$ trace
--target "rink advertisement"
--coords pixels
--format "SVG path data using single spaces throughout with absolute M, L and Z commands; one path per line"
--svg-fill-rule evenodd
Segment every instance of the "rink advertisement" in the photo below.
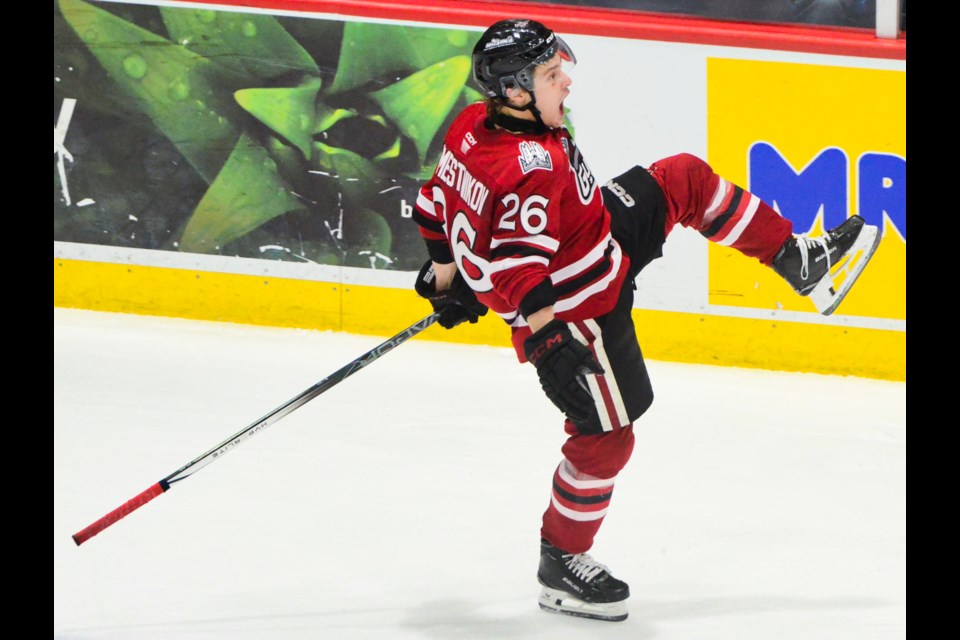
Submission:
M 438 134 L 451 113 L 480 97 L 468 84 L 470 40 L 469 32 L 330 20 L 288 18 L 204 9 L 60 0 L 55 6 L 55 146 L 55 240 L 147 249 L 380 269 L 417 270 L 426 255 L 410 215 L 420 179 L 431 172 L 437 158 Z
M 794 232 L 815 235 L 836 226 L 855 212 L 884 232 L 881 247 L 845 301 L 842 313 L 877 318 L 905 319 L 906 200 L 905 73 L 871 69 L 855 69 L 816 65 L 711 58 L 707 62 L 709 160 L 716 171 L 750 190 L 793 222 Z M 710 244 L 710 302 L 723 305 L 808 311 L 808 301 L 795 295 L 775 273 L 759 270 L 745 260 L 738 260 L 732 251 Z M 784 127 L 783 122 L 803 124 Z M 742 78 L 752 79 L 745 87 Z
M 276 3 L 276 10 L 170 1 L 54 0 L 54 285 L 56 305 L 389 335 L 430 310 L 411 290 L 415 273 L 427 256 L 412 216 L 418 186 L 435 168 L 446 126 L 461 108 L 482 98 L 470 81 L 470 52 L 480 29 L 470 17 L 436 24 L 307 12 L 311 2 Z M 600 183 L 632 167 L 680 152 L 699 154 L 730 180 L 753 189 L 794 222 L 797 232 L 815 232 L 856 211 L 884 225 L 885 235 L 877 256 L 837 315 L 825 318 L 765 269 L 709 244 L 692 230 L 678 229 L 669 238 L 663 256 L 641 273 L 635 310 L 646 353 L 655 358 L 901 378 L 904 374 L 906 213 L 905 61 L 606 37 L 579 32 L 564 37 L 578 54 L 567 121 Z M 492 314 L 476 325 L 432 338 L 507 346 L 505 327 Z M 800 345 L 842 337 L 842 347 L 825 358 Z M 628 78 L 613 60 L 639 62 Z

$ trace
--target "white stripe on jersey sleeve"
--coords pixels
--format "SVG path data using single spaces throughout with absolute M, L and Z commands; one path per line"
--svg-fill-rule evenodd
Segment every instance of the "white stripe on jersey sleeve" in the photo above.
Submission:
M 436 219 L 441 222 L 445 222 L 436 215 L 434 201 L 424 195 L 422 190 L 418 192 L 418 197 L 416 203 L 417 207 L 424 213 L 430 217 Z
M 545 266 L 549 264 L 548 258 L 541 256 L 527 256 L 518 258 L 505 258 L 496 260 L 491 263 L 491 273 L 495 273 L 508 270 L 515 267 L 526 264 L 542 264 Z
M 589 297 L 606 289 L 610 282 L 617 277 L 622 259 L 622 253 L 619 244 L 615 244 L 615 248 L 611 256 L 611 268 L 605 276 L 591 285 L 579 291 L 576 295 L 558 300 L 554 306 L 555 312 L 559 312 L 568 311 L 574 308 Z
M 608 233 L 603 239 L 582 258 L 571 264 L 550 274 L 553 284 L 557 284 L 579 275 L 584 272 L 587 271 L 604 258 L 604 254 L 612 238 L 611 234 Z
M 490 248 L 493 249 L 502 245 L 518 243 L 525 244 L 536 245 L 548 250 L 552 253 L 556 253 L 559 247 L 559 241 L 548 236 L 541 235 L 537 236 L 513 237 L 499 239 L 491 239 Z

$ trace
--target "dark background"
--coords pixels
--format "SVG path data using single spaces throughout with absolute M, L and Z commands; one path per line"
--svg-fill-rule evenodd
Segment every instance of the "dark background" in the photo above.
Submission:
M 541 4 L 567 5 L 685 15 L 714 19 L 744 22 L 784 23 L 876 29 L 876 0 L 517 0 L 534 2 Z M 905 30 L 905 0 L 901 0 L 901 30 Z

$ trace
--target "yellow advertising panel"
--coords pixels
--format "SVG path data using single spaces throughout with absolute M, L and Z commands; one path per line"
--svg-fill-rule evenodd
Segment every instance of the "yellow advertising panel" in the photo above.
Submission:
M 892 319 L 906 319 L 906 72 L 776 62 L 707 58 L 708 161 L 720 175 L 756 194 L 794 224 L 794 232 L 815 235 L 834 227 L 853 214 L 861 214 L 868 223 L 881 226 L 884 235 L 876 254 L 838 311 L 842 315 Z M 757 269 L 756 264 L 731 249 L 711 244 L 709 248 L 709 299 L 711 304 L 794 311 L 815 311 L 811 302 L 797 295 L 773 270 Z

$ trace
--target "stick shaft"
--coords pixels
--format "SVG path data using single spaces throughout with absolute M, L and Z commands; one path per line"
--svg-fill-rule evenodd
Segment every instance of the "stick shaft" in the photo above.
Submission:
M 168 490 L 173 483 L 184 479 L 228 452 L 244 441 L 370 364 L 433 324 L 440 317 L 434 312 L 349 363 L 221 443 L 166 477 L 72 536 L 78 546 L 84 542 Z

